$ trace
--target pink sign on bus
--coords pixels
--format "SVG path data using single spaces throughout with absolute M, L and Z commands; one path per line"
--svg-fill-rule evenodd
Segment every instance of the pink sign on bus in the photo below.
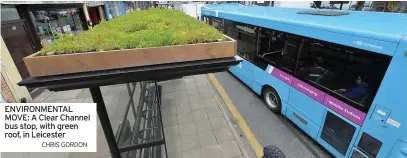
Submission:
M 324 101 L 326 94 L 323 92 L 311 86 L 310 85 L 295 78 L 293 78 L 293 81 L 291 86 L 300 91 L 306 95 L 312 98 L 322 104 Z
M 304 94 L 310 97 L 327 107 L 336 112 L 355 123 L 361 126 L 366 116 L 366 114 L 351 106 L 327 94 L 296 78 L 270 65 L 269 65 L 267 69 L 266 68 L 267 72 L 280 80 L 293 87 Z
M 331 109 L 332 110 L 340 114 L 346 118 L 357 124 L 361 126 L 366 116 L 366 114 L 351 106 L 329 95 L 326 95 L 325 101 L 324 105 Z
M 291 85 L 292 79 L 293 77 L 290 75 L 270 65 L 269 64 L 268 70 L 267 72 L 275 77 L 289 85 Z

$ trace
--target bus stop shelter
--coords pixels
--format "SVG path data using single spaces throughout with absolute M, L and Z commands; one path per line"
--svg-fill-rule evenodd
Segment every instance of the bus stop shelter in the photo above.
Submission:
M 155 65 L 136 67 L 97 71 L 58 75 L 37 77 L 29 77 L 20 82 L 19 85 L 29 88 L 44 88 L 53 91 L 61 91 L 85 88 L 89 88 L 93 100 L 97 105 L 97 111 L 102 128 L 112 157 L 114 158 L 125 157 L 122 155 L 130 155 L 132 158 L 137 156 L 133 154 L 141 154 L 143 149 L 152 148 L 156 148 L 156 154 L 143 155 L 143 157 L 160 157 L 166 154 L 165 150 L 165 139 L 163 131 L 160 107 L 161 99 L 160 88 L 157 84 L 157 81 L 161 81 L 193 75 L 224 71 L 231 66 L 236 65 L 240 62 L 233 57 L 229 58 L 225 58 L 175 63 Z M 140 120 L 144 119 L 146 123 L 151 125 L 133 132 L 129 137 L 133 140 L 134 134 L 139 137 L 140 130 L 145 135 L 153 136 L 156 138 L 140 142 L 129 142 L 124 139 L 125 128 L 119 128 L 115 135 L 111 126 L 109 118 L 100 88 L 102 86 L 127 83 L 128 92 L 130 96 L 134 95 L 134 89 L 138 82 L 140 82 L 140 96 L 144 96 L 137 105 L 131 100 L 129 100 L 124 118 L 121 126 L 124 127 L 126 123 L 125 119 L 128 113 L 132 113 L 136 120 Z M 147 111 L 153 111 L 151 116 L 142 115 Z M 147 109 L 141 110 L 135 110 L 140 107 L 147 107 Z M 133 152 L 130 154 L 127 152 Z

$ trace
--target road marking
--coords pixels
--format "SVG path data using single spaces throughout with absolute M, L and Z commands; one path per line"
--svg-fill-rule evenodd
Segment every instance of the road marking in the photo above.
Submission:
M 249 143 L 255 152 L 258 158 L 263 156 L 263 149 L 259 142 L 255 136 L 251 131 L 249 127 L 244 119 L 237 109 L 235 105 L 232 102 L 230 98 L 227 94 L 225 90 L 220 84 L 216 78 L 211 72 L 208 76 L 220 94 L 222 98 L 225 102 L 229 110 L 232 114 L 233 116 L 236 120 L 239 126 L 242 130 L 249 142 Z

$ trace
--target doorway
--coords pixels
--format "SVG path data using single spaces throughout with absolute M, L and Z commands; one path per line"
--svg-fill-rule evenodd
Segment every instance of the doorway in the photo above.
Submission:
M 90 18 L 92 22 L 92 26 L 94 26 L 100 23 L 101 19 L 101 15 L 100 17 L 98 9 L 97 7 L 90 7 L 88 10 Z
M 1 30 L 1 35 L 17 68 L 20 74 L 23 79 L 29 77 L 29 73 L 28 72 L 25 64 L 23 60 L 23 58 L 32 54 L 35 53 L 35 47 L 33 42 L 30 37 L 27 26 L 24 20 L 14 20 L 10 21 L 2 21 Z

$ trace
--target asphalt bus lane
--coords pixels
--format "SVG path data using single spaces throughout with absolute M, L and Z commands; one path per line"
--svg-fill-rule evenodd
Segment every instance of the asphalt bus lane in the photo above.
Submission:
M 214 74 L 219 83 L 223 87 L 233 103 L 246 122 L 248 126 L 262 147 L 270 145 L 274 145 L 278 147 L 282 150 L 286 157 L 290 157 L 309 158 L 313 157 L 318 158 L 332 157 L 329 153 L 295 125 L 286 118 L 284 116 L 276 114 L 270 111 L 263 102 L 261 98 L 230 73 L 228 72 L 220 72 Z

